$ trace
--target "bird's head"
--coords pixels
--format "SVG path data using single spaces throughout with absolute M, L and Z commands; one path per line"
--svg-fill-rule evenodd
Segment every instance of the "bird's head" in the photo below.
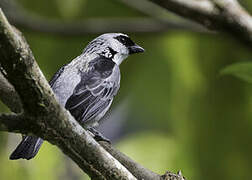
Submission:
M 96 54 L 110 58 L 118 65 L 131 54 L 137 53 L 144 52 L 144 49 L 135 43 L 130 39 L 128 35 L 120 33 L 105 33 L 107 34 L 103 34 L 96 38 L 88 44 L 89 45 L 85 48 L 84 53 L 91 54 L 95 53 Z

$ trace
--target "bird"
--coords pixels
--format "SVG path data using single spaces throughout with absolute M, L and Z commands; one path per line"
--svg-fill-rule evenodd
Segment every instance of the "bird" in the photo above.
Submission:
M 81 54 L 70 62 L 59 69 L 53 76 L 49 83 L 55 95 L 58 102 L 67 109 L 74 118 L 86 129 L 93 134 L 96 141 L 110 141 L 94 128 L 99 125 L 99 121 L 109 109 L 115 96 L 119 90 L 120 84 L 120 71 L 119 66 L 125 58 L 132 54 L 145 52 L 143 48 L 132 41 L 128 35 L 121 33 L 106 33 L 99 36 L 93 40 L 86 46 Z M 43 142 L 43 139 L 32 135 L 24 135 L 21 142 L 11 154 L 9 160 L 25 159 L 29 160 L 35 157 L 39 150 Z

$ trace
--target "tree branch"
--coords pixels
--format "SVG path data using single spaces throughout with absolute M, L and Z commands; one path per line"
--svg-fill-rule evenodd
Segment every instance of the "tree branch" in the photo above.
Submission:
M 126 5 L 143 13 L 144 14 L 148 15 L 149 17 L 153 18 L 158 22 L 162 23 L 163 24 L 169 24 L 173 22 L 175 24 L 182 25 L 181 28 L 182 29 L 188 30 L 190 31 L 206 33 L 210 33 L 212 31 L 209 31 L 205 28 L 202 26 L 198 24 L 187 20 L 182 18 L 176 18 L 176 20 L 170 20 L 174 18 L 175 19 L 172 14 L 167 12 L 166 10 L 161 7 L 160 6 L 148 1 L 144 0 L 137 0 L 139 1 L 131 0 L 117 0 L 119 1 Z
M 12 112 L 18 113 L 22 112 L 22 105 L 20 101 L 19 96 L 16 92 L 14 88 L 8 81 L 0 71 L 0 98 L 4 104 L 5 104 L 9 107 Z M 1 65 L 0 68 L 1 70 Z
M 23 115 L 9 114 L 0 114 L 0 131 L 5 131 L 17 133 L 27 133 L 27 124 L 25 124 L 25 121 Z
M 160 179 L 160 175 L 157 174 L 145 168 L 128 157 L 127 156 L 116 149 L 110 144 L 105 142 L 99 142 L 102 147 L 106 150 L 124 166 L 138 179 L 143 179 L 147 180 Z M 5 94 L 6 97 L 10 97 L 12 94 L 14 98 L 15 97 L 18 96 L 13 86 L 2 76 L 3 77 L 2 81 L 3 83 L 1 83 L 1 77 L 0 80 L 0 88 L 6 89 Z M 6 123 L 9 124 L 9 118 L 4 115 L 0 117 L 0 130 L 3 131 L 8 131 L 13 132 L 6 128 Z M 12 100 L 12 98 L 6 98 L 5 102 L 8 107 L 11 108 L 16 106 L 16 103 L 20 104 L 22 103 L 18 102 Z M 15 123 L 18 125 L 19 120 Z M 20 134 L 20 131 L 16 131 L 14 132 L 19 132 Z M 20 101 L 20 99 L 16 100 Z M 7 82 L 8 83 L 5 83 L 3 82 Z M 19 127 L 20 130 L 21 128 Z M 18 128 L 14 128 L 17 129 L 18 129 Z
M 234 38 L 240 41 L 246 45 L 251 48 L 252 46 L 252 19 L 250 15 L 242 8 L 236 0 L 200 0 L 202 1 L 194 0 L 148 0 L 162 7 L 183 17 L 199 23 L 208 28 L 212 30 L 216 30 L 230 34 Z
M 105 19 L 99 18 L 91 19 L 87 19 L 83 21 L 77 22 L 67 23 L 56 21 L 52 21 L 34 18 L 34 19 L 28 18 L 30 19 L 19 17 L 11 20 L 16 26 L 24 28 L 36 32 L 51 33 L 57 35 L 79 36 L 85 34 L 90 34 L 110 32 L 126 32 L 124 33 L 131 32 L 141 33 L 160 32 L 165 32 L 169 30 L 174 30 L 203 32 L 207 32 L 202 28 L 198 28 L 190 24 L 186 24 L 178 23 L 175 21 L 170 21 L 165 23 L 159 22 L 153 19 L 149 18 L 127 18 L 121 19 L 115 18 Z
M 20 99 L 23 103 L 26 128 L 35 135 L 41 137 L 49 142 L 58 146 L 61 150 L 75 161 L 83 171 L 85 171 L 92 179 L 135 179 L 131 173 L 98 144 L 72 117 L 69 113 L 60 106 L 55 99 L 52 91 L 34 59 L 32 53 L 21 34 L 10 25 L 1 10 L 0 12 L 0 40 L 1 44 L 0 51 L 0 62 L 7 74 L 7 77 L 9 81 L 20 95 Z M 4 128 L 3 123 L 0 127 Z
M 132 174 L 136 175 L 137 173 L 137 179 L 152 180 L 156 179 L 160 179 L 160 175 L 157 174 L 145 168 L 128 157 L 124 154 L 114 148 L 109 144 L 106 142 L 99 142 L 105 150 L 106 150 L 121 163 L 128 169 L 130 170 Z
M 102 147 L 107 151 L 115 158 L 133 174 L 137 179 L 141 179 L 150 180 L 160 179 L 160 175 L 157 174 L 145 168 L 128 157 L 127 156 L 116 149 L 110 144 L 106 142 L 99 142 Z M 12 132 L 10 128 L 13 126 L 13 125 L 8 123 L 13 122 L 13 121 L 9 119 L 9 117 L 5 115 L 0 116 L 0 131 L 7 131 Z M 5 96 L 10 97 L 10 95 L 14 95 L 14 97 L 18 95 L 17 94 L 15 90 L 11 84 L 7 83 L 7 88 L 3 87 L 4 83 L 1 83 L 1 78 L 0 80 L 0 89 L 2 88 L 6 88 L 5 95 Z M 13 98 L 7 98 L 5 102 L 10 109 L 12 106 L 16 106 L 16 102 L 11 99 Z M 13 132 L 22 133 L 17 129 L 23 129 L 19 127 L 14 129 L 18 130 Z M 14 125 L 18 125 L 21 122 L 16 120 Z M 5 128 L 7 123 L 7 126 L 12 126 L 9 128 Z M 6 81 L 5 77 L 3 82 L 7 82 Z
M 58 104 L 54 97 L 53 93 L 35 61 L 31 51 L 20 32 L 11 26 L 0 9 L 0 62 L 5 71 L 5 76 L 8 80 L 7 82 L 3 75 L 0 81 L 5 83 L 5 85 L 0 85 L 0 89 L 7 87 L 5 91 L 6 95 L 13 93 L 20 94 L 19 100 L 24 104 L 24 113 L 20 115 L 12 114 L 8 115 L 4 114 L 0 115 L 0 129 L 11 132 L 30 133 L 44 139 L 57 146 L 67 155 L 85 172 L 93 179 L 107 179 L 111 180 L 116 179 L 139 179 L 143 178 L 156 180 L 172 178 L 176 180 L 182 180 L 180 175 L 176 175 L 169 173 L 169 177 L 165 175 L 161 176 L 154 173 L 144 168 L 117 151 L 111 146 L 107 144 L 103 145 L 110 153 L 105 150 L 81 127 L 69 113 Z M 10 108 L 15 102 L 11 100 L 4 101 Z M 119 159 L 119 163 L 111 154 Z

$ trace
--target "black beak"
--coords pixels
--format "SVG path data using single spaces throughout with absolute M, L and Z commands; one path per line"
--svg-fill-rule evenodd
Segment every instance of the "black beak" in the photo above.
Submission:
M 141 53 L 144 52 L 144 49 L 138 45 L 136 43 L 135 45 L 128 47 L 129 51 L 129 54 Z

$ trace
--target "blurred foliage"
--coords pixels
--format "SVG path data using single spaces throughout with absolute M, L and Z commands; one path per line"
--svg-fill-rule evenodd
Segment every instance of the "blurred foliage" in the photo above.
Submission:
M 129 57 L 121 66 L 122 79 L 120 92 L 115 99 L 112 108 L 125 98 L 129 98 L 130 102 L 129 116 L 124 131 L 128 134 L 115 145 L 121 150 L 141 164 L 159 173 L 163 173 L 167 170 L 177 171 L 181 169 L 183 173 L 188 179 L 199 180 L 210 180 L 217 179 L 226 180 L 248 179 L 248 173 L 252 166 L 252 145 L 250 141 L 252 134 L 252 86 L 232 76 L 219 76 L 220 71 L 251 80 L 251 64 L 252 56 L 251 52 L 233 39 L 222 34 L 203 34 L 178 31 L 168 31 L 164 33 L 136 34 L 129 34 L 135 41 L 146 49 L 146 53 Z M 87 179 L 78 167 L 67 158 L 54 146 L 45 143 L 34 160 L 9 161 L 8 157 L 19 141 L 16 135 L 9 135 L 5 133 L 0 133 L 0 179 L 19 180 L 29 180 L 46 179 L 51 180 L 62 179 Z M 70 21 L 84 19 L 90 17 L 122 17 L 138 17 L 144 15 L 114 0 L 99 1 L 95 0 L 46 0 L 40 1 L 18 0 L 29 11 L 46 18 Z M 64 37 L 47 34 L 33 33 L 26 29 L 21 29 L 27 39 L 40 66 L 48 80 L 61 66 L 80 54 L 88 42 L 98 35 L 96 34 L 77 37 Z M 252 13 L 252 2 L 247 0 L 242 2 Z M 1 111 L 6 111 L 6 107 L 0 104 Z
M 77 17 L 81 12 L 82 11 L 84 6 L 87 1 L 88 0 L 65 0 L 63 3 L 62 0 L 56 0 L 57 5 L 59 13 L 60 13 L 61 17 L 63 17 L 65 19 L 73 19 Z
M 235 76 L 247 82 L 252 83 L 252 63 L 250 62 L 241 62 L 243 63 L 238 63 L 232 64 L 228 66 L 221 70 L 220 74 L 222 75 L 226 75 L 230 74 Z

